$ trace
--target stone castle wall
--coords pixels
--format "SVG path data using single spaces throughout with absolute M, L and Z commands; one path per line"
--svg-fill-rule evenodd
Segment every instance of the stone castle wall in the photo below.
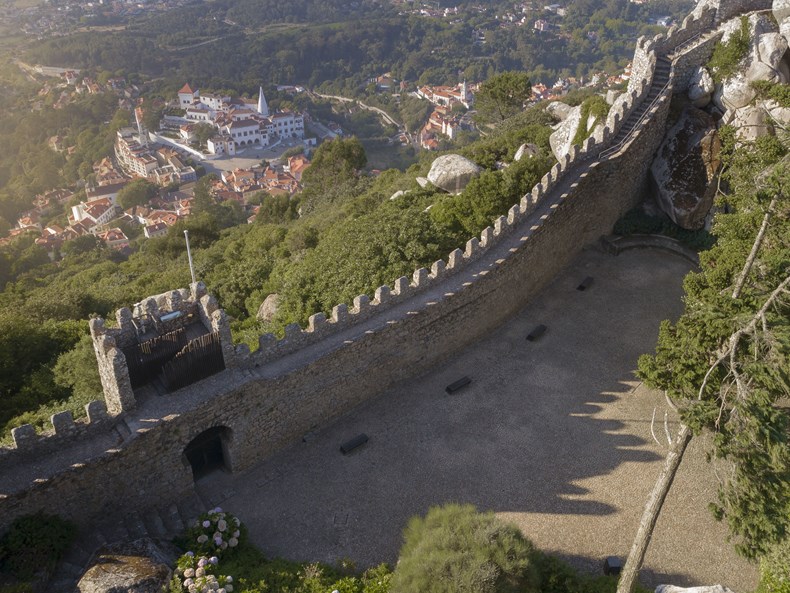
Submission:
M 242 471 L 314 428 L 343 413 L 392 384 L 430 368 L 507 320 L 555 276 L 583 247 L 609 231 L 613 222 L 636 203 L 642 181 L 633 172 L 645 166 L 663 135 L 664 100 L 662 110 L 641 129 L 633 151 L 624 151 L 619 158 L 590 166 L 574 187 L 545 204 L 551 214 L 536 218 L 527 230 L 517 223 L 526 216 L 519 207 L 510 213 L 513 224 L 501 219 L 497 229 L 482 234 L 490 240 L 527 231 L 528 236 L 521 249 L 454 294 L 438 298 L 433 305 L 367 333 L 296 370 L 275 378 L 252 380 L 222 391 L 194 409 L 187 400 L 189 393 L 173 395 L 173 405 L 181 412 L 139 429 L 123 445 L 101 453 L 89 463 L 75 465 L 47 480 L 36 480 L 31 486 L 0 500 L 4 522 L 17 515 L 51 508 L 81 523 L 100 522 L 110 514 L 148 506 L 154 501 L 170 501 L 192 488 L 191 470 L 183 455 L 184 448 L 197 434 L 213 426 L 228 426 L 233 433 L 226 447 L 233 471 Z M 405 294 L 428 282 L 427 271 L 417 274 L 408 287 L 399 286 Z M 461 260 L 473 260 L 480 246 L 448 258 L 459 268 Z M 219 376 L 196 387 L 211 391 L 227 379 Z M 263 363 L 265 353 L 255 354 L 251 359 Z
M 0 458 L 0 530 L 17 515 L 48 509 L 81 522 L 99 522 L 110 514 L 171 502 L 192 487 L 192 474 L 182 450 L 196 436 L 210 427 L 229 427 L 231 436 L 225 445 L 233 471 L 244 470 L 318 425 L 322 425 L 393 384 L 432 367 L 501 324 L 521 308 L 587 245 L 609 231 L 616 220 L 641 199 L 651 158 L 662 139 L 673 85 L 671 81 L 651 104 L 646 115 L 623 144 L 608 146 L 629 114 L 641 104 L 650 90 L 658 52 L 668 52 L 668 43 L 659 37 L 637 42 L 634 75 L 628 91 L 611 109 L 606 125 L 554 167 L 534 189 L 492 226 L 442 261 L 376 290 L 374 296 L 360 295 L 351 306 L 336 306 L 329 320 L 322 313 L 312 316 L 308 327 L 288 326 L 284 340 L 262 335 L 259 350 L 250 355 L 244 347 L 233 349 L 226 317 L 209 295 L 190 294 L 205 326 L 220 332 L 228 371 L 135 410 L 125 406 L 120 388 L 117 403 L 133 433 L 116 448 L 96 449 L 88 462 L 74 464 L 27 483 L 17 483 L 7 477 L 20 460 L 12 451 Z M 103 381 L 124 387 L 123 365 L 116 354 L 126 339 L 126 313 L 119 314 L 117 330 L 92 323 Z M 684 43 L 718 21 L 709 9 L 669 34 Z M 170 292 L 168 307 L 191 299 Z M 365 330 L 354 328 L 372 320 L 376 322 Z

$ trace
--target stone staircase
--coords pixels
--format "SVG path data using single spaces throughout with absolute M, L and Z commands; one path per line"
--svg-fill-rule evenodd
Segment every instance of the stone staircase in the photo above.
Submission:
M 650 90 L 645 99 L 641 102 L 637 108 L 632 111 L 620 127 L 619 131 L 612 140 L 609 148 L 604 153 L 617 152 L 618 147 L 623 143 L 652 105 L 669 81 L 671 69 L 671 62 L 666 56 L 658 56 Z
M 126 422 L 125 418 L 122 418 L 112 426 L 112 430 L 117 436 L 118 442 L 119 444 L 125 442 L 132 435 L 132 431 Z
M 60 564 L 47 588 L 48 593 L 76 593 L 77 583 L 99 550 L 107 545 L 144 538 L 149 538 L 155 541 L 169 541 L 182 532 L 202 513 L 209 509 L 194 490 L 189 497 L 167 507 L 153 507 L 143 512 L 134 512 L 94 527 L 91 532 L 81 533 Z

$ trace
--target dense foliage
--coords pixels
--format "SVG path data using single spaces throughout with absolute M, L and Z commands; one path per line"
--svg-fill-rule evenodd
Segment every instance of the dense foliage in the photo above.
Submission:
M 785 192 L 790 175 L 783 159 L 788 151 L 787 138 L 764 137 L 749 145 L 736 146 L 732 130 L 723 130 L 725 194 L 718 200 L 722 210 L 715 218 L 712 232 L 717 238 L 717 244 L 701 255 L 701 270 L 684 280 L 686 311 L 676 323 L 662 323 L 656 354 L 639 359 L 639 375 L 649 384 L 665 391 L 680 407 L 683 420 L 696 431 L 714 431 L 713 455 L 729 460 L 733 469 L 720 490 L 719 502 L 713 507 L 717 516 L 727 520 L 738 551 L 750 558 L 758 557 L 790 540 L 790 412 L 778 403 L 790 394 L 790 298 L 780 288 L 790 274 L 790 203 Z M 751 252 L 755 255 L 753 263 L 745 266 Z
M 15 519 L 7 531 L 0 540 L 0 572 L 10 575 L 23 583 L 41 579 L 45 582 L 55 568 L 74 540 L 77 533 L 76 526 L 55 515 L 39 513 L 34 515 L 23 516 Z
M 356 88 L 365 87 L 369 78 L 390 71 L 395 77 L 424 84 L 459 83 L 459 72 L 470 81 L 482 81 L 496 73 L 511 70 L 527 71 L 533 81 L 553 82 L 558 75 L 584 75 L 595 69 L 615 70 L 632 56 L 634 40 L 641 34 L 652 35 L 661 29 L 648 24 L 650 17 L 668 13 L 681 17 L 691 5 L 687 2 L 663 2 L 650 7 L 621 0 L 610 0 L 602 3 L 573 0 L 563 20 L 540 9 L 529 15 L 530 20 L 546 18 L 558 27 L 557 34 L 542 34 L 530 25 L 499 28 L 496 16 L 513 8 L 509 2 L 493 3 L 483 12 L 472 10 L 462 18 L 444 19 L 397 13 L 395 7 L 371 2 L 347 4 L 306 0 L 287 6 L 253 7 L 253 3 L 224 0 L 198 6 L 189 6 L 131 24 L 125 31 L 83 33 L 45 40 L 28 50 L 28 62 L 99 68 L 112 72 L 123 71 L 166 77 L 173 91 L 187 79 L 203 87 L 224 88 L 252 94 L 260 82 L 299 83 L 314 87 L 325 82 Z M 486 29 L 486 44 L 470 43 L 475 28 Z
M 781 544 L 772 547 L 764 557 L 760 560 L 760 581 L 756 593 L 790 593 L 790 541 L 786 541 Z
M 22 211 L 28 210 L 35 195 L 88 177 L 92 172 L 90 164 L 110 154 L 116 130 L 129 124 L 129 111 L 117 111 L 117 98 L 108 94 L 98 94 L 84 97 L 57 110 L 50 107 L 37 110 L 26 108 L 0 110 L 0 134 L 3 138 L 3 150 L 0 154 L 0 217 L 12 223 Z M 47 144 L 48 139 L 56 135 L 62 136 L 65 146 L 75 146 L 69 156 L 53 151 Z M 52 219 L 64 212 L 53 209 L 49 214 Z M 2 268 L 0 264 L 0 287 L 3 283 Z M 56 93 L 47 96 L 47 101 L 52 101 Z
M 713 54 L 707 65 L 715 81 L 719 83 L 735 74 L 742 60 L 747 56 L 750 45 L 750 28 L 748 18 L 743 15 L 740 20 L 741 24 L 740 29 L 732 34 L 726 42 L 716 44 Z
M 515 115 L 523 110 L 525 104 L 530 100 L 532 84 L 527 74 L 523 72 L 508 71 L 495 75 L 484 82 L 475 96 L 475 107 L 478 112 L 478 117 L 483 121 L 489 121 L 498 123 Z

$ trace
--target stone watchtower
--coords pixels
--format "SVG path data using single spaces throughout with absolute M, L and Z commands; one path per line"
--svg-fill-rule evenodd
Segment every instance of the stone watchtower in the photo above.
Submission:
M 116 313 L 117 327 L 106 327 L 103 318 L 94 318 L 89 322 L 108 413 L 114 415 L 134 409 L 136 403 L 135 391 L 162 395 L 183 387 L 236 364 L 228 318 L 202 282 L 195 282 L 187 289 L 181 289 L 149 297 L 129 308 L 119 309 Z

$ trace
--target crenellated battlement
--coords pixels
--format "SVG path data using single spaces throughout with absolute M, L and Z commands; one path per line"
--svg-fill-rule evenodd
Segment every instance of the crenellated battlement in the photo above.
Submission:
M 11 433 L 14 443 L 14 448 L 0 448 L 0 463 L 15 456 L 19 457 L 23 456 L 42 455 L 55 451 L 64 444 L 77 439 L 90 438 L 95 434 L 105 431 L 111 424 L 112 420 L 108 414 L 104 402 L 98 401 L 93 401 L 85 405 L 86 418 L 75 421 L 70 411 L 65 411 L 54 414 L 50 417 L 51 428 L 46 430 L 39 434 L 32 425 L 28 424 L 12 429 Z
M 657 82 L 658 63 L 667 64 L 666 56 L 682 53 L 701 34 L 711 32 L 724 17 L 763 7 L 765 0 L 722 0 L 717 4 L 703 2 L 677 27 L 662 35 L 637 40 L 629 88 L 613 103 L 603 125 L 556 163 L 535 187 L 476 237 L 438 261 L 332 309 L 309 317 L 307 326 L 287 325 L 282 339 L 268 333 L 259 337 L 259 348 L 251 354 L 246 346 L 233 347 L 227 316 L 202 283 L 148 298 L 117 313 L 113 328 L 97 317 L 89 322 L 106 401 L 89 403 L 85 420 L 75 421 L 67 411 L 51 416 L 52 429 L 37 435 L 31 425 L 13 429 L 15 447 L 0 450 L 0 506 L 3 526 L 20 514 L 55 508 L 73 520 L 92 521 L 107 510 L 140 507 L 153 498 L 169 500 L 191 486 L 191 472 L 183 452 L 189 442 L 207 428 L 225 426 L 234 436 L 222 446 L 233 459 L 233 471 L 244 469 L 280 447 L 398 381 L 429 368 L 508 319 L 585 246 L 610 230 L 615 221 L 638 200 L 651 157 L 660 143 L 676 76 L 674 65 L 666 83 L 666 66 Z M 126 357 L 142 344 L 155 345 L 187 332 L 217 337 L 225 372 L 186 387 L 138 401 L 133 384 L 138 370 Z M 21 478 L 11 475 L 21 459 L 50 456 L 54 462 L 69 453 L 60 473 L 33 477 L 32 468 Z M 126 437 L 112 431 L 121 423 L 127 427 Z M 125 487 L 129 479 L 136 480 L 133 491 Z M 686 62 L 705 59 L 695 53 Z

